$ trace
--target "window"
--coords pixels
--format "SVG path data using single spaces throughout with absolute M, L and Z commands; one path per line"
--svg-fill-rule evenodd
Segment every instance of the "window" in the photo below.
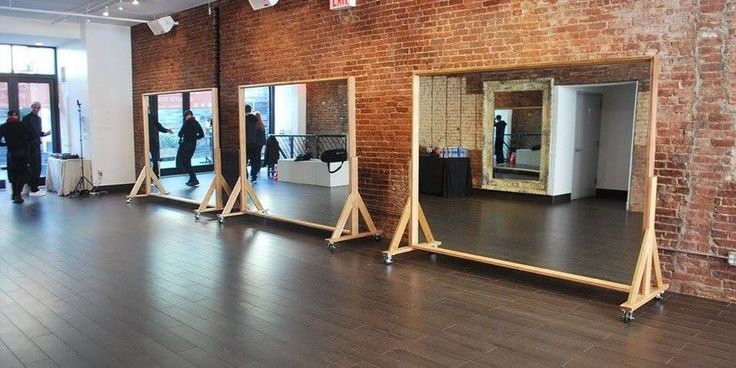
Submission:
M 12 73 L 12 66 L 11 45 L 0 45 L 0 73 Z
M 251 105 L 253 111 L 256 112 L 256 111 L 260 112 L 262 119 L 266 128 L 266 132 L 271 132 L 270 126 L 271 124 L 271 118 L 270 114 L 271 108 L 271 96 L 273 87 L 266 86 L 262 87 L 245 88 L 245 103 Z
M 56 68 L 55 49 L 47 47 L 38 47 L 18 45 L 0 45 L 0 73 L 31 74 L 53 75 L 56 74 Z

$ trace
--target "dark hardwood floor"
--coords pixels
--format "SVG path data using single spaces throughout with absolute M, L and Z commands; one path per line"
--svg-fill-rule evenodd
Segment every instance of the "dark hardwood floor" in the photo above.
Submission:
M 618 307 L 625 295 L 420 252 L 404 254 L 390 266 L 382 265 L 380 253 L 388 244 L 365 240 L 342 244 L 334 255 L 327 251 L 323 240 L 325 233 L 251 217 L 235 217 L 221 227 L 211 216 L 194 222 L 190 207 L 144 198 L 126 206 L 123 195 L 73 199 L 50 196 L 29 199 L 21 206 L 11 204 L 6 191 L 0 191 L 0 367 L 401 367 L 732 367 L 736 356 L 736 305 L 669 293 L 663 302 L 651 303 L 637 312 L 635 321 L 625 326 L 619 319 Z

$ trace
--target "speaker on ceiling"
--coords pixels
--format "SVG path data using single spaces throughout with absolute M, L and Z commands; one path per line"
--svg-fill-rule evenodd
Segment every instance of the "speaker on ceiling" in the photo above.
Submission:
M 254 10 L 258 10 L 273 6 L 277 4 L 278 0 L 248 0 L 251 6 Z
M 155 35 L 159 35 L 167 33 L 176 25 L 178 25 L 178 22 L 174 21 L 170 15 L 165 17 L 161 18 L 150 21 L 147 24 L 151 30 Z

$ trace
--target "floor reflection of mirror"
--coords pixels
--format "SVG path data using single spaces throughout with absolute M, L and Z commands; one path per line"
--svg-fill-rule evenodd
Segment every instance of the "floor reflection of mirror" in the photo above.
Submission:
M 270 214 L 297 220 L 326 225 L 334 225 L 339 216 L 349 192 L 349 186 L 345 185 L 333 187 L 293 183 L 276 180 L 272 177 L 268 177 L 266 168 L 262 168 L 257 183 L 253 187 L 264 207 Z
M 203 200 L 214 177 L 214 172 L 205 172 L 197 173 L 197 177 L 200 183 L 198 186 L 189 186 L 185 184 L 189 178 L 188 174 L 164 176 L 160 179 L 165 189 L 169 192 L 169 196 L 178 198 L 191 199 L 189 200 L 199 201 Z M 210 204 L 215 205 L 215 198 L 213 195 L 210 200 Z
M 630 283 L 641 243 L 642 215 L 625 211 L 625 201 L 605 198 L 587 198 L 561 204 L 542 203 L 525 200 L 493 198 L 481 194 L 470 197 L 450 198 L 421 194 L 420 201 L 436 239 L 442 242 L 442 247 L 478 255 L 623 283 Z

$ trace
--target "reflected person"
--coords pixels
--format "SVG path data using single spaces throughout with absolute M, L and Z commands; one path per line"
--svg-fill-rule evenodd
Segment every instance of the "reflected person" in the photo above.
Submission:
M 152 170 L 157 176 L 160 176 L 159 169 L 160 155 L 161 149 L 160 144 L 159 133 L 164 133 L 173 134 L 173 130 L 163 127 L 158 120 L 156 116 L 149 111 L 148 116 L 149 138 L 149 147 L 151 156 Z
M 201 126 L 194 116 L 191 110 L 187 110 L 184 115 L 184 119 L 183 124 L 178 134 L 179 138 L 179 147 L 176 158 L 176 166 L 179 172 L 184 172 L 189 174 L 189 179 L 186 183 L 187 186 L 195 186 L 200 185 L 191 163 L 192 158 L 196 149 L 197 141 L 205 136 Z
M 245 108 L 246 115 L 245 117 L 246 149 L 246 159 L 250 162 L 251 170 L 250 169 L 251 182 L 254 183 L 257 181 L 257 177 L 261 167 L 261 152 L 262 144 L 259 146 L 259 137 L 260 133 L 258 116 L 252 111 L 252 106 L 246 103 Z
M 51 134 L 51 131 L 44 132 L 42 129 L 42 121 L 39 115 L 41 108 L 41 103 L 36 101 L 32 103 L 30 113 L 23 117 L 23 122 L 34 135 L 34 140 L 28 145 L 29 155 L 28 153 L 29 174 L 27 180 L 30 187 L 30 196 L 43 196 L 47 194 L 39 190 L 42 161 L 41 150 L 42 138 Z
M 495 136 L 494 153 L 496 157 L 496 164 L 503 164 L 505 161 L 504 156 L 503 149 L 505 130 L 507 123 L 503 120 L 501 115 L 496 115 L 494 123 L 495 132 Z
M 7 162 L 8 178 L 11 183 L 12 189 L 12 199 L 13 203 L 20 204 L 24 202 L 21 195 L 22 189 L 26 182 L 28 173 L 28 166 L 29 144 L 34 141 L 35 135 L 23 122 L 19 120 L 17 112 L 10 109 L 6 123 L 0 125 L 0 141 L 4 141 L 4 143 L 0 142 L 0 145 L 7 146 L 8 150 Z

